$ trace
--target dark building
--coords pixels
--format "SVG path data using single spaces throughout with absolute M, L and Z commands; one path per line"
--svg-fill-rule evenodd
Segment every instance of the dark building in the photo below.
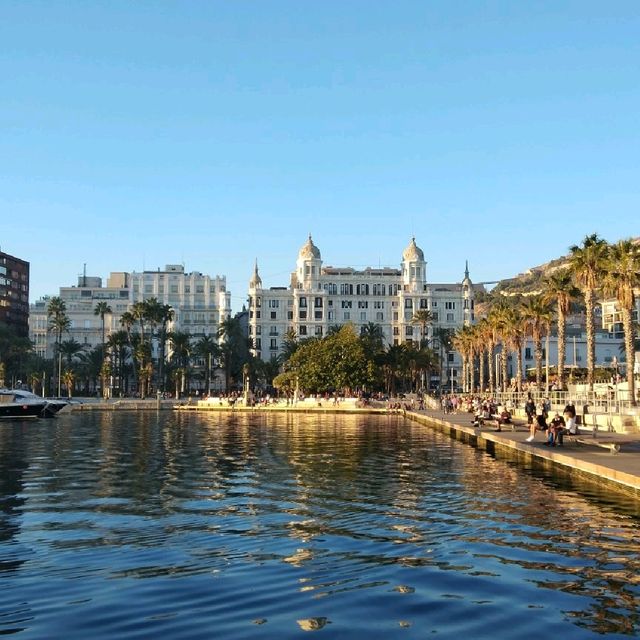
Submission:
M 25 261 L 0 251 L 0 323 L 4 323 L 14 330 L 20 336 L 27 337 L 29 332 L 28 324 L 29 308 L 29 263 Z

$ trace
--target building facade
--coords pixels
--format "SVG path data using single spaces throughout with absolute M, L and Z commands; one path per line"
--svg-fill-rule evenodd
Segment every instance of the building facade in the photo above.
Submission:
M 166 265 L 164 270 L 137 272 L 130 273 L 131 286 L 130 295 L 131 305 L 154 297 L 162 304 L 171 306 L 174 311 L 174 318 L 170 328 L 190 333 L 194 339 L 205 336 L 216 336 L 221 323 L 231 316 L 231 294 L 227 289 L 225 276 L 211 276 L 196 272 L 186 273 L 183 265 Z
M 29 275 L 30 263 L 0 251 L 0 321 L 15 331 L 17 335 L 24 337 L 28 336 L 29 326 L 28 322 L 29 316 Z
M 101 277 L 79 276 L 77 286 L 61 287 L 58 295 L 64 301 L 70 324 L 69 332 L 62 338 L 65 340 L 73 338 L 88 349 L 98 346 L 102 343 L 102 319 L 94 314 L 98 303 L 106 302 L 112 311 L 104 316 L 106 336 L 121 329 L 120 322 L 122 315 L 130 306 L 129 274 L 124 272 L 111 272 L 105 287 Z M 45 358 L 52 358 L 54 354 L 55 335 L 49 330 L 49 319 L 47 313 L 50 297 L 43 297 L 30 306 L 29 335 L 35 346 L 36 354 Z
M 102 319 L 94 314 L 98 302 L 106 302 L 111 310 L 105 317 L 105 336 L 122 329 L 121 320 L 123 313 L 130 310 L 133 304 L 155 297 L 162 304 L 169 304 L 174 309 L 174 318 L 168 327 L 169 330 L 189 332 L 195 340 L 205 335 L 215 337 L 221 322 L 231 315 L 231 294 L 226 289 L 226 277 L 204 275 L 197 272 L 185 273 L 183 265 L 167 265 L 164 271 L 124 272 L 111 272 L 105 288 L 100 277 L 79 276 L 77 286 L 59 288 L 59 297 L 65 302 L 67 315 L 71 323 L 69 331 L 62 339 L 67 340 L 72 338 L 88 348 L 99 346 L 102 341 Z M 55 335 L 50 331 L 47 310 L 50 298 L 46 296 L 30 306 L 29 335 L 35 346 L 36 354 L 52 359 L 54 353 Z
M 464 278 L 460 283 L 438 284 L 427 282 L 427 265 L 423 253 L 413 238 L 402 254 L 400 268 L 366 268 L 360 271 L 350 267 L 324 266 L 320 251 L 310 237 L 301 248 L 288 286 L 263 288 L 257 263 L 249 283 L 249 336 L 252 340 L 255 355 L 267 361 L 280 355 L 288 332 L 293 331 L 298 338 L 325 336 L 330 327 L 352 323 L 359 334 L 365 324 L 374 323 L 382 329 L 385 345 L 418 344 L 424 337 L 434 346 L 433 340 L 438 328 L 456 329 L 474 322 L 474 288 L 466 268 Z M 421 328 L 414 320 L 415 313 L 421 310 L 431 311 L 432 319 L 425 336 L 421 336 Z M 451 375 L 457 375 L 458 360 L 452 360 L 450 364 Z

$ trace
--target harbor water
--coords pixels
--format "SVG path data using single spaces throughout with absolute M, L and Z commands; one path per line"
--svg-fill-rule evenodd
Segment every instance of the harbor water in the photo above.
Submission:
M 576 492 L 576 483 L 500 459 L 398 416 L 240 413 L 120 412 L 72 412 L 51 420 L 0 424 L 0 634 L 24 639 L 243 638 L 299 638 L 309 633 L 328 638 L 547 638 L 631 637 L 640 635 L 640 515 L 637 503 L 623 496 L 587 487 Z

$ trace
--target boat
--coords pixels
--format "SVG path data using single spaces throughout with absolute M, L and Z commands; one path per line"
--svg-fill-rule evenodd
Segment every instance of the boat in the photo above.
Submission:
M 47 410 L 48 400 L 34 396 L 35 400 L 32 398 L 23 396 L 23 392 L 19 390 L 0 389 L 0 419 L 36 419 L 44 416 Z
M 19 401 L 38 403 L 46 402 L 46 405 L 40 417 L 54 417 L 57 413 L 70 404 L 69 401 L 59 398 L 54 399 L 48 398 L 42 398 L 32 392 L 25 389 L 13 389 L 11 391 Z

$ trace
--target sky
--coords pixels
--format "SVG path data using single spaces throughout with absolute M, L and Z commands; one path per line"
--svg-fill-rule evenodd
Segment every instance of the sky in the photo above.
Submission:
M 226 0 L 164 2 L 2 1 L 0 13 L 0 250 L 31 262 L 30 301 L 76 283 L 79 273 L 106 278 L 111 271 L 143 271 L 183 262 L 186 270 L 226 276 L 234 311 L 241 310 L 256 259 L 264 286 L 287 286 L 299 249 L 311 233 L 326 266 L 397 266 L 412 236 L 424 251 L 429 282 L 460 282 L 467 259 L 473 282 L 501 280 L 559 256 L 594 231 L 609 241 L 640 235 L 640 3 L 633 1 L 327 0 Z

